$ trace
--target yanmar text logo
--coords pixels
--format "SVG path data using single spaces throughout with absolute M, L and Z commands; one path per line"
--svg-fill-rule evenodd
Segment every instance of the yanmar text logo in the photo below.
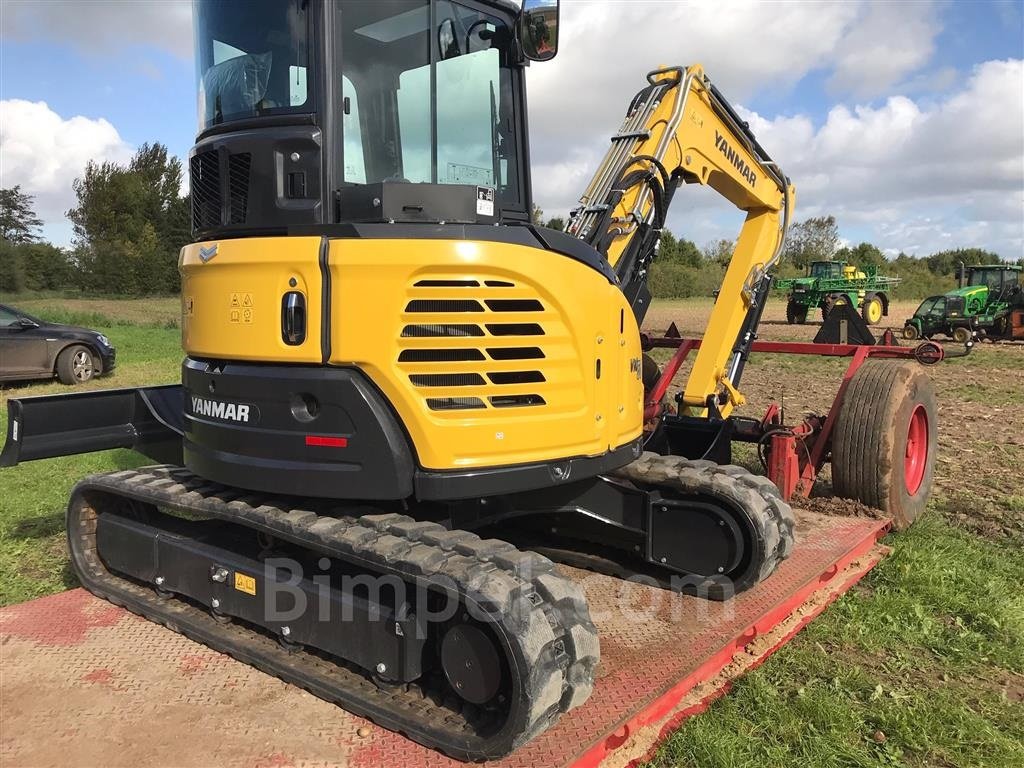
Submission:
M 741 175 L 752 187 L 756 187 L 757 176 L 753 170 L 749 167 L 736 150 L 729 145 L 725 138 L 716 129 L 715 138 L 715 145 L 722 153 L 730 163 L 734 165 Z
M 193 414 L 244 423 L 249 422 L 251 406 L 244 404 L 227 403 L 194 396 L 191 398 Z

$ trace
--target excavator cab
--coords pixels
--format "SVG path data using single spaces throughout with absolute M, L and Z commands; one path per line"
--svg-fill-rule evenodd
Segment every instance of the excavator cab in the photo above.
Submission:
M 455 2 L 451 0 L 391 0 L 363 3 L 257 0 L 250 2 L 196 1 L 195 22 L 199 131 L 190 166 L 193 181 L 194 235 L 203 238 L 284 231 L 297 226 L 363 221 L 446 221 L 467 223 L 528 220 L 529 205 L 527 139 L 524 128 L 523 53 L 517 38 L 520 14 L 512 3 Z

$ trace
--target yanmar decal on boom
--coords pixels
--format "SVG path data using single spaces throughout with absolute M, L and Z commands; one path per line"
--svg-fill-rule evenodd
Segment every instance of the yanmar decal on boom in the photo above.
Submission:
M 756 187 L 757 176 L 741 157 L 737 151 L 729 145 L 725 138 L 716 129 L 715 138 L 715 145 L 722 153 L 737 169 L 742 176 L 747 180 L 751 187 Z

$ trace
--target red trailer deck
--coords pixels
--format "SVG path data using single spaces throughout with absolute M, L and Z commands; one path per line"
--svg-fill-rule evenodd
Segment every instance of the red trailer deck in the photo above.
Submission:
M 0 761 L 6 766 L 99 765 L 112 766 L 234 766 L 253 768 L 332 766 L 448 766 L 456 762 L 216 652 L 77 589 L 0 609 Z M 557 726 L 494 766 L 625 766 L 645 757 L 678 723 L 727 691 L 731 681 L 766 658 L 877 563 L 886 550 L 878 541 L 888 528 L 885 521 L 824 516 L 798 510 L 798 540 L 793 554 L 770 579 L 727 603 L 713 603 L 574 569 L 566 571 L 583 583 L 601 639 L 602 659 L 594 693 L 585 705 L 563 717 Z

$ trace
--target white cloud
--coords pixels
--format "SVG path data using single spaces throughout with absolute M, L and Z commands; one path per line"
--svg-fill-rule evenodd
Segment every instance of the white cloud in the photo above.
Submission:
M 895 95 L 879 106 L 834 106 L 818 129 L 805 116 L 768 118 L 742 110 L 760 139 L 791 177 L 798 188 L 797 218 L 831 212 L 844 225 L 870 234 L 882 248 L 918 253 L 961 245 L 978 245 L 1000 251 L 1004 257 L 1019 258 L 1024 246 L 1024 61 L 985 61 L 956 90 L 937 101 L 926 103 Z
M 186 59 L 192 56 L 191 0 L 44 0 L 1 0 L 2 37 L 17 40 L 34 40 L 41 39 L 70 44 L 83 51 L 94 54 L 123 54 L 126 46 L 153 45 Z
M 63 219 L 66 210 L 74 206 L 75 200 L 72 184 L 74 178 L 81 176 L 88 160 L 124 162 L 130 158 L 134 149 L 122 139 L 114 126 L 103 118 L 93 119 L 82 116 L 64 118 L 52 110 L 46 103 L 21 100 L 0 100 L 0 187 L 22 186 L 22 191 L 34 196 L 37 215 L 47 224 L 47 234 L 53 237 L 57 231 L 67 237 L 67 227 Z
M 834 91 L 852 94 L 857 97 L 872 97 L 880 94 L 926 64 L 934 53 L 935 39 L 941 29 L 938 17 L 939 6 L 931 2 L 891 2 L 887 0 L 875 0 L 866 6 L 860 20 L 843 38 L 835 50 L 834 71 L 829 83 Z
M 904 3 L 859 2 L 825 3 L 732 2 L 725 6 L 718 2 L 663 2 L 659 0 L 595 0 L 563 3 L 558 56 L 551 62 L 532 66 L 528 71 L 535 199 L 543 208 L 560 214 L 571 209 L 620 122 L 632 95 L 645 84 L 643 74 L 659 66 L 700 63 L 733 103 L 741 103 L 756 93 L 781 102 L 798 82 L 812 72 L 831 72 L 836 90 L 872 94 L 896 82 L 913 81 L 907 92 L 923 91 L 951 75 L 944 71 L 918 77 L 915 71 L 928 63 L 938 26 L 936 6 L 932 2 Z M 884 50 L 884 63 L 858 62 L 853 52 L 861 45 Z M 579 161 L 588 161 L 577 188 L 568 183 L 581 172 L 567 173 Z M 790 126 L 810 135 L 812 127 L 797 120 Z

